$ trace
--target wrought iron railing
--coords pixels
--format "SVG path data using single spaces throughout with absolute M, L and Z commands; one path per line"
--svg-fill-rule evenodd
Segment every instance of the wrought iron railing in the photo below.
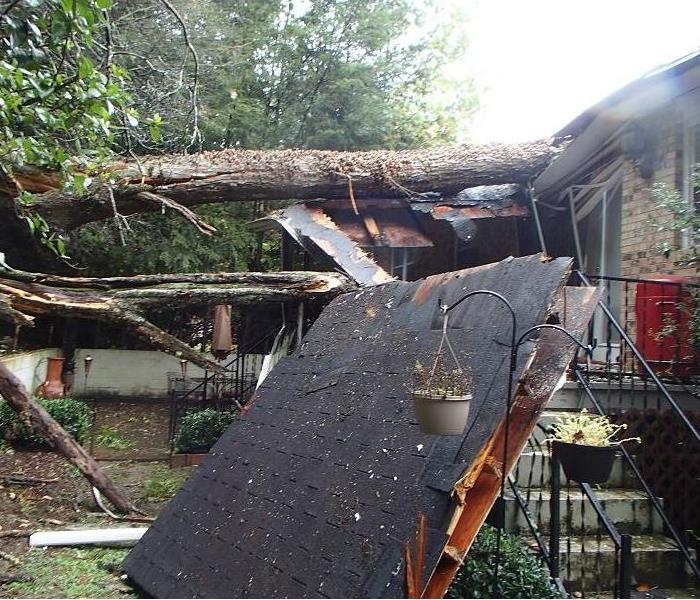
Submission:
M 233 358 L 223 366 L 221 372 L 204 371 L 203 377 L 180 379 L 181 385 L 172 385 L 169 394 L 170 406 L 169 439 L 172 452 L 182 417 L 191 409 L 213 408 L 223 411 L 243 407 L 253 394 L 255 390 L 263 357 L 256 351 L 269 345 L 270 340 L 284 331 L 278 326 L 267 331 L 255 342 L 247 347 L 247 353 L 242 353 L 237 350 Z
M 578 406 L 628 425 L 625 436 L 641 438 L 642 443 L 622 444 L 616 468 L 622 505 L 626 494 L 643 502 L 644 516 L 631 509 L 634 522 L 617 522 L 610 517 L 605 498 L 617 497 L 618 490 L 597 490 L 567 480 L 562 486 L 558 461 L 545 442 L 546 427 L 539 423 L 509 480 L 521 530 L 532 535 L 531 547 L 543 557 L 555 581 L 560 581 L 569 592 L 586 596 L 612 592 L 615 597 L 630 597 L 633 576 L 635 537 L 656 533 L 679 558 L 678 586 L 700 584 L 700 510 L 696 509 L 700 491 L 700 397 L 697 392 L 697 348 L 687 341 L 695 326 L 689 319 L 700 305 L 697 285 L 688 293 L 683 289 L 686 284 L 598 276 L 593 279 L 577 272 L 578 285 L 604 284 L 604 292 L 589 330 L 588 342 L 598 341 L 593 357 L 572 365 L 571 375 L 579 390 Z M 642 300 L 637 299 L 637 285 L 646 286 Z M 639 545 L 657 539 L 654 535 L 636 540 Z
M 510 488 L 517 510 L 511 514 L 512 521 L 508 522 L 508 528 L 531 535 L 529 544 L 545 563 L 552 579 L 563 595 L 576 594 L 583 597 L 613 592 L 614 597 L 630 598 L 631 586 L 632 543 L 629 535 L 619 531 L 605 510 L 604 504 L 590 486 L 568 481 L 562 486 L 558 459 L 552 454 L 550 445 L 546 440 L 550 431 L 539 422 L 536 429 L 527 442 L 527 446 L 509 479 Z
M 689 284 L 667 283 L 650 280 L 597 276 L 594 280 L 578 272 L 578 279 L 583 286 L 595 282 L 605 284 L 605 292 L 588 335 L 598 337 L 598 347 L 604 349 L 604 354 L 588 365 L 577 364 L 572 373 L 582 393 L 582 400 L 590 409 L 627 425 L 626 437 L 641 437 L 641 444 L 622 445 L 620 450 L 634 484 L 643 491 L 662 522 L 664 533 L 674 541 L 695 581 L 700 583 L 700 565 L 697 557 L 700 550 L 700 512 L 697 508 L 700 494 L 700 404 L 696 374 L 698 369 L 697 350 L 692 344 L 693 326 L 688 317 L 696 310 L 696 286 L 690 286 L 691 292 L 684 291 Z M 648 298 L 650 285 L 654 286 L 652 299 Z M 640 292 L 648 296 L 640 301 Z M 659 311 L 651 317 L 649 311 Z

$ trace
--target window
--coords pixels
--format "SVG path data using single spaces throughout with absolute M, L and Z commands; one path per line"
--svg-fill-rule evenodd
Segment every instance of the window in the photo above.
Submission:
M 685 200 L 692 206 L 694 206 L 696 211 L 700 211 L 700 192 L 695 188 L 693 176 L 700 161 L 700 113 L 699 108 L 697 105 L 691 110 L 686 110 L 685 117 L 685 124 L 683 154 L 683 186 L 682 190 Z M 687 231 L 683 233 L 681 240 L 681 247 L 685 249 L 689 248 L 691 244 L 691 232 Z

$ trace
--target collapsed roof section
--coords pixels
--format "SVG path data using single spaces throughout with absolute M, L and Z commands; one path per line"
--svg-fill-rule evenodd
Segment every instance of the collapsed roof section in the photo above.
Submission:
M 450 325 L 451 340 L 460 362 L 471 367 L 474 377 L 474 400 L 464 436 L 444 438 L 420 433 L 410 398 L 410 375 L 416 360 L 427 361 L 438 345 L 442 326 L 438 301 L 452 303 L 471 290 L 492 289 L 510 299 L 518 316 L 519 333 L 543 321 L 552 310 L 555 295 L 562 292 L 571 260 L 544 262 L 533 256 L 435 276 L 412 283 L 397 281 L 340 296 L 325 309 L 294 354 L 282 360 L 260 388 L 249 409 L 236 420 L 127 558 L 126 571 L 150 596 L 167 597 L 405 597 L 403 546 L 414 537 L 416 520 L 421 513 L 427 520 L 427 541 L 421 585 L 452 579 L 443 562 L 456 533 L 462 536 L 461 556 L 471 541 L 458 526 L 466 513 L 479 528 L 496 496 L 498 488 L 464 508 L 465 484 L 454 494 L 459 479 L 482 485 L 481 475 L 496 482 L 502 453 L 491 448 L 505 414 L 510 330 L 506 310 L 491 297 L 475 297 L 453 309 Z M 523 348 L 517 371 L 526 390 L 536 390 L 534 401 L 517 395 L 513 410 L 524 416 L 517 429 L 527 438 L 572 353 L 570 344 L 559 343 L 554 354 L 559 360 L 535 361 L 532 343 Z
M 421 224 L 421 216 L 448 223 L 461 241 L 469 242 L 473 236 L 472 219 L 528 217 L 527 196 L 523 187 L 517 184 L 469 187 L 453 196 L 442 197 L 438 194 L 423 194 L 404 199 L 378 198 L 365 198 L 342 200 L 315 200 L 292 205 L 253 222 L 252 227 L 259 230 L 276 227 L 286 232 L 306 250 L 312 253 L 320 251 L 329 257 L 344 271 L 362 285 L 374 285 L 390 281 L 395 278 L 372 257 L 380 248 L 409 249 L 433 247 L 435 240 L 430 237 Z

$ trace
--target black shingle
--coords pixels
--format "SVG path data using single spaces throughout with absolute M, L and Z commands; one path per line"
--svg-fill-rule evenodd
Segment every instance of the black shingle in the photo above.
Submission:
M 418 513 L 426 514 L 428 526 L 427 572 L 435 565 L 446 538 L 444 533 L 451 510 L 449 490 L 485 442 L 504 413 L 509 335 L 508 315 L 495 299 L 479 298 L 463 303 L 451 315 L 450 338 L 460 359 L 471 366 L 474 373 L 474 399 L 465 440 L 425 435 L 418 429 L 410 397 L 410 374 L 417 358 L 425 362 L 439 342 L 441 322 L 438 300 L 452 302 L 468 291 L 489 288 L 508 296 L 518 312 L 520 331 L 542 321 L 554 291 L 562 284 L 569 261 L 541 262 L 538 257 L 528 257 L 412 283 L 397 282 L 340 296 L 323 312 L 295 354 L 282 360 L 258 391 L 258 397 L 248 411 L 232 424 L 208 457 L 128 556 L 125 570 L 149 595 L 170 597 L 404 597 L 402 544 L 414 538 Z M 521 369 L 528 352 L 521 352 Z

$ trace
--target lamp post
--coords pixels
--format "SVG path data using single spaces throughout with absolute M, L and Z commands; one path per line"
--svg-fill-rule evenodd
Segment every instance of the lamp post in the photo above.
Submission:
M 96 402 L 94 398 L 91 400 L 92 416 L 92 426 L 90 430 L 90 446 L 89 450 L 91 455 L 93 454 L 94 446 L 94 440 L 96 424 Z M 83 358 L 84 366 L 84 376 L 83 395 L 86 396 L 88 378 L 93 362 L 93 357 L 88 354 Z
M 479 295 L 485 295 L 499 300 L 507 309 L 511 317 L 511 329 L 510 358 L 506 403 L 505 429 L 504 438 L 499 500 L 500 506 L 499 512 L 502 516 L 499 520 L 497 530 L 496 556 L 494 564 L 493 587 L 496 592 L 495 587 L 498 580 L 502 531 L 505 525 L 505 486 L 508 475 L 507 466 L 509 439 L 510 417 L 512 406 L 513 384 L 518 358 L 519 348 L 531 334 L 542 329 L 550 329 L 558 331 L 569 337 L 577 346 L 576 355 L 581 348 L 590 357 L 596 345 L 596 340 L 590 345 L 585 345 L 574 337 L 571 333 L 561 326 L 552 324 L 541 324 L 528 328 L 516 341 L 517 329 L 517 317 L 513 306 L 503 295 L 491 290 L 481 289 L 467 294 L 450 305 L 445 305 L 439 300 L 440 308 L 445 315 L 467 299 Z M 465 440 L 464 439 L 457 453 L 461 452 Z

